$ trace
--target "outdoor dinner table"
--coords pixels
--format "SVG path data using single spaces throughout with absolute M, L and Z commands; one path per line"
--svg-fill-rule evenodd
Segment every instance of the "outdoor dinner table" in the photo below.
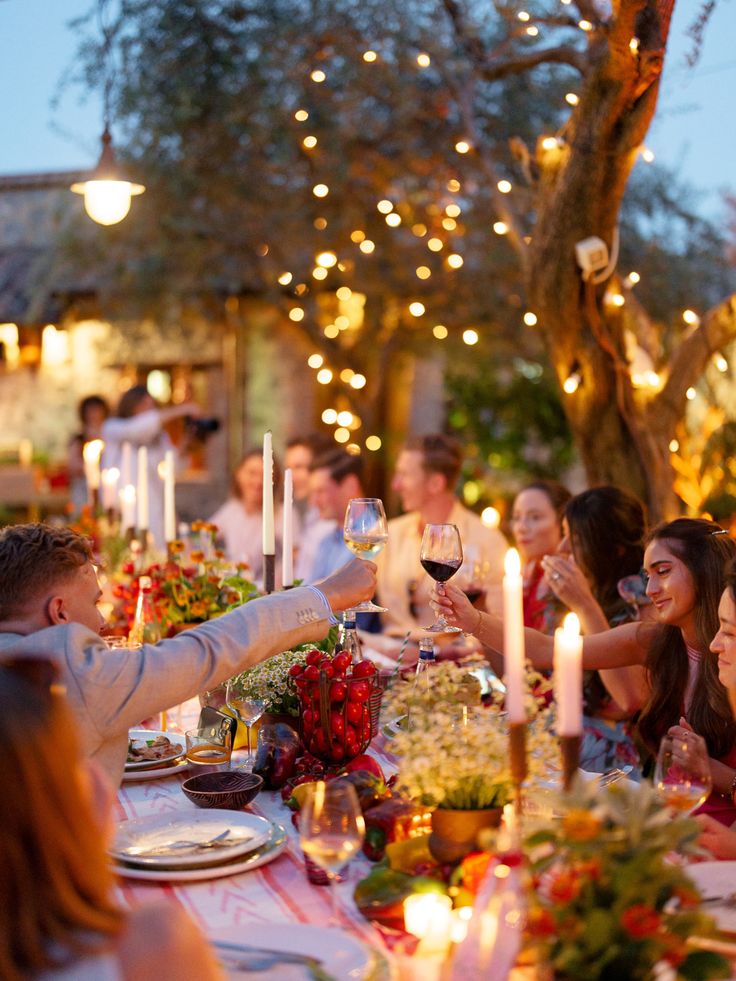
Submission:
M 197 923 L 207 937 L 256 945 L 267 946 L 263 936 L 272 936 L 274 927 L 281 928 L 287 936 L 292 926 L 332 927 L 329 887 L 311 884 L 308 880 L 298 834 L 291 820 L 291 812 L 282 801 L 279 792 L 262 791 L 246 809 L 283 827 L 287 837 L 286 848 L 271 861 L 256 868 L 230 876 L 199 881 L 144 881 L 133 878 L 119 878 L 119 892 L 124 904 L 131 906 L 162 899 L 180 904 Z M 119 788 L 116 821 L 133 820 L 188 810 L 205 813 L 186 798 L 180 786 L 189 774 L 185 768 L 164 778 L 144 780 L 125 780 Z M 395 957 L 388 949 L 380 933 L 365 920 L 355 906 L 352 896 L 356 883 L 369 872 L 371 865 L 360 853 L 349 865 L 345 879 L 336 885 L 342 930 L 364 945 L 376 951 L 381 970 L 369 976 L 384 981 L 396 976 Z M 182 732 L 197 722 L 199 702 L 193 698 L 170 715 L 172 730 Z M 371 746 L 371 752 L 388 774 L 396 769 L 379 736 Z M 239 753 L 233 753 L 233 764 L 237 765 Z M 280 975 L 268 973 L 269 979 Z

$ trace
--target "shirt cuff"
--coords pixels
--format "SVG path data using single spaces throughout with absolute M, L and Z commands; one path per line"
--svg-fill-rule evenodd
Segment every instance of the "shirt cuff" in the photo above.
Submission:
M 337 625 L 338 622 L 334 614 L 326 597 L 320 589 L 313 585 L 308 584 L 303 587 L 313 592 L 320 601 L 327 613 L 328 622 L 333 626 Z

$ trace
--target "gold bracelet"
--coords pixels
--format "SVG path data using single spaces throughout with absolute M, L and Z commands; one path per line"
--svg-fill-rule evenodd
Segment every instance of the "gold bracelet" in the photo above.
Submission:
M 478 618 L 476 625 L 472 632 L 475 637 L 480 641 L 480 632 L 482 624 L 482 611 L 477 610 Z

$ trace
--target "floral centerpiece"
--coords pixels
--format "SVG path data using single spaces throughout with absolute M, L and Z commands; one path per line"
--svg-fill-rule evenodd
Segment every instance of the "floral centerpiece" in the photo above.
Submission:
M 699 894 L 689 879 L 685 867 L 667 860 L 669 852 L 694 853 L 698 826 L 687 818 L 673 818 L 647 782 L 634 789 L 619 784 L 601 791 L 596 782 L 579 789 L 564 805 L 564 815 L 539 829 L 525 841 L 532 877 L 527 926 L 528 945 L 536 952 L 541 963 L 549 965 L 554 977 L 578 981 L 644 981 L 654 976 L 655 964 L 670 965 L 676 978 L 697 979 L 731 977 L 727 962 L 714 954 L 688 946 L 689 937 L 713 933 L 713 921 L 699 910 Z

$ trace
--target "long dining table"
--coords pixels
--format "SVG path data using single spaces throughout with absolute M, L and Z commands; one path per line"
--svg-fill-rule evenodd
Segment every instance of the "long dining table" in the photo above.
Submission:
M 119 878 L 119 894 L 124 905 L 133 906 L 160 899 L 180 904 L 210 939 L 223 936 L 240 938 L 244 943 L 258 943 L 258 939 L 275 924 L 287 931 L 292 924 L 334 928 L 329 887 L 309 883 L 296 828 L 279 792 L 262 791 L 246 809 L 283 827 L 287 838 L 284 850 L 268 863 L 238 874 L 201 881 L 144 881 L 134 878 Z M 183 793 L 181 785 L 189 774 L 183 769 L 163 778 L 143 780 L 125 779 L 118 792 L 116 819 L 120 822 L 188 810 L 201 811 Z M 389 950 L 380 932 L 362 917 L 353 900 L 354 885 L 370 870 L 371 863 L 360 854 L 350 862 L 345 879 L 335 885 L 342 930 L 376 953 L 381 970 L 370 976 L 385 979 L 399 976 L 398 961 L 403 960 Z M 173 733 L 182 732 L 196 724 L 200 706 L 194 698 L 174 713 Z M 372 742 L 370 750 L 387 773 L 396 769 L 379 736 Z M 233 766 L 238 764 L 237 750 L 233 755 Z M 268 978 L 279 976 L 269 973 Z

